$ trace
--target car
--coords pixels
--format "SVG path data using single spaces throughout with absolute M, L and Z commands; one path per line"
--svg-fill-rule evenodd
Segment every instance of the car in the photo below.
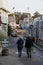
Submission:
M 21 34 L 22 35 L 26 34 L 26 30 L 23 30 L 19 29 L 18 31 L 17 29 L 17 34 Z

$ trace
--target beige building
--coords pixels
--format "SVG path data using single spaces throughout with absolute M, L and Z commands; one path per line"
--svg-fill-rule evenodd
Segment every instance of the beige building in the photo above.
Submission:
M 9 7 L 7 1 L 8 0 L 0 0 L 0 30 L 1 28 L 3 32 L 4 31 L 7 36 L 7 31 L 8 33 L 7 29 L 8 19 Z
M 8 15 L 8 22 L 12 27 L 13 28 L 17 27 L 16 26 L 15 15 L 16 14 L 12 13 Z
M 24 14 L 28 17 L 26 17 L 22 20 L 19 21 L 20 26 L 21 25 L 24 25 L 29 26 L 32 22 L 32 18 L 30 13 L 26 13 Z

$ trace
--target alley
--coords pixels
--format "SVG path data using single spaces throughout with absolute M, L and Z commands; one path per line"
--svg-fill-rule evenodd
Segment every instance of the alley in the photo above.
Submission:
M 41 51 L 34 47 L 33 49 L 33 52 L 32 52 L 32 58 L 31 59 L 27 57 L 26 50 L 25 47 L 23 48 L 22 57 L 20 58 L 18 57 L 17 47 L 16 47 L 16 43 L 18 38 L 12 38 L 10 39 L 11 41 L 10 42 L 12 41 L 12 43 L 9 43 L 9 55 L 8 56 L 0 56 L 0 65 L 38 65 L 39 64 L 39 65 L 43 65 L 43 52 L 40 51 Z M 11 39 L 12 39 L 12 40 Z

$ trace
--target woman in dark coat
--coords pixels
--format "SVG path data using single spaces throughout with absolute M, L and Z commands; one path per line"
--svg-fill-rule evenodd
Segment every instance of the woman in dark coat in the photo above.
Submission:
M 19 58 L 20 57 L 22 56 L 22 52 L 23 44 L 24 42 L 22 38 L 19 38 L 19 40 L 17 42 L 18 54 Z

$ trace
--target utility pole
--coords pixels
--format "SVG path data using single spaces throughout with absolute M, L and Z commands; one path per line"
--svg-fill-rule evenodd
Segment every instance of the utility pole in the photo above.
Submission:
M 29 27 L 29 35 L 30 33 L 32 37 L 32 30 L 30 26 L 31 26 L 30 23 L 30 18 L 29 7 L 28 8 L 28 15 Z
M 30 26 L 29 17 L 29 6 L 28 8 L 28 20 Z
M 14 11 L 15 7 L 13 7 L 12 11 L 13 9 L 13 16 L 14 20 L 13 24 L 13 28 L 15 28 L 16 21 L 15 20 L 15 12 Z
M 30 21 L 29 17 L 30 19 L 29 12 L 29 6 L 28 8 L 28 33 L 30 34 L 31 33 L 30 30 L 29 25 L 30 27 Z
M 12 11 L 13 9 L 13 14 L 14 12 L 15 7 L 13 7 Z

